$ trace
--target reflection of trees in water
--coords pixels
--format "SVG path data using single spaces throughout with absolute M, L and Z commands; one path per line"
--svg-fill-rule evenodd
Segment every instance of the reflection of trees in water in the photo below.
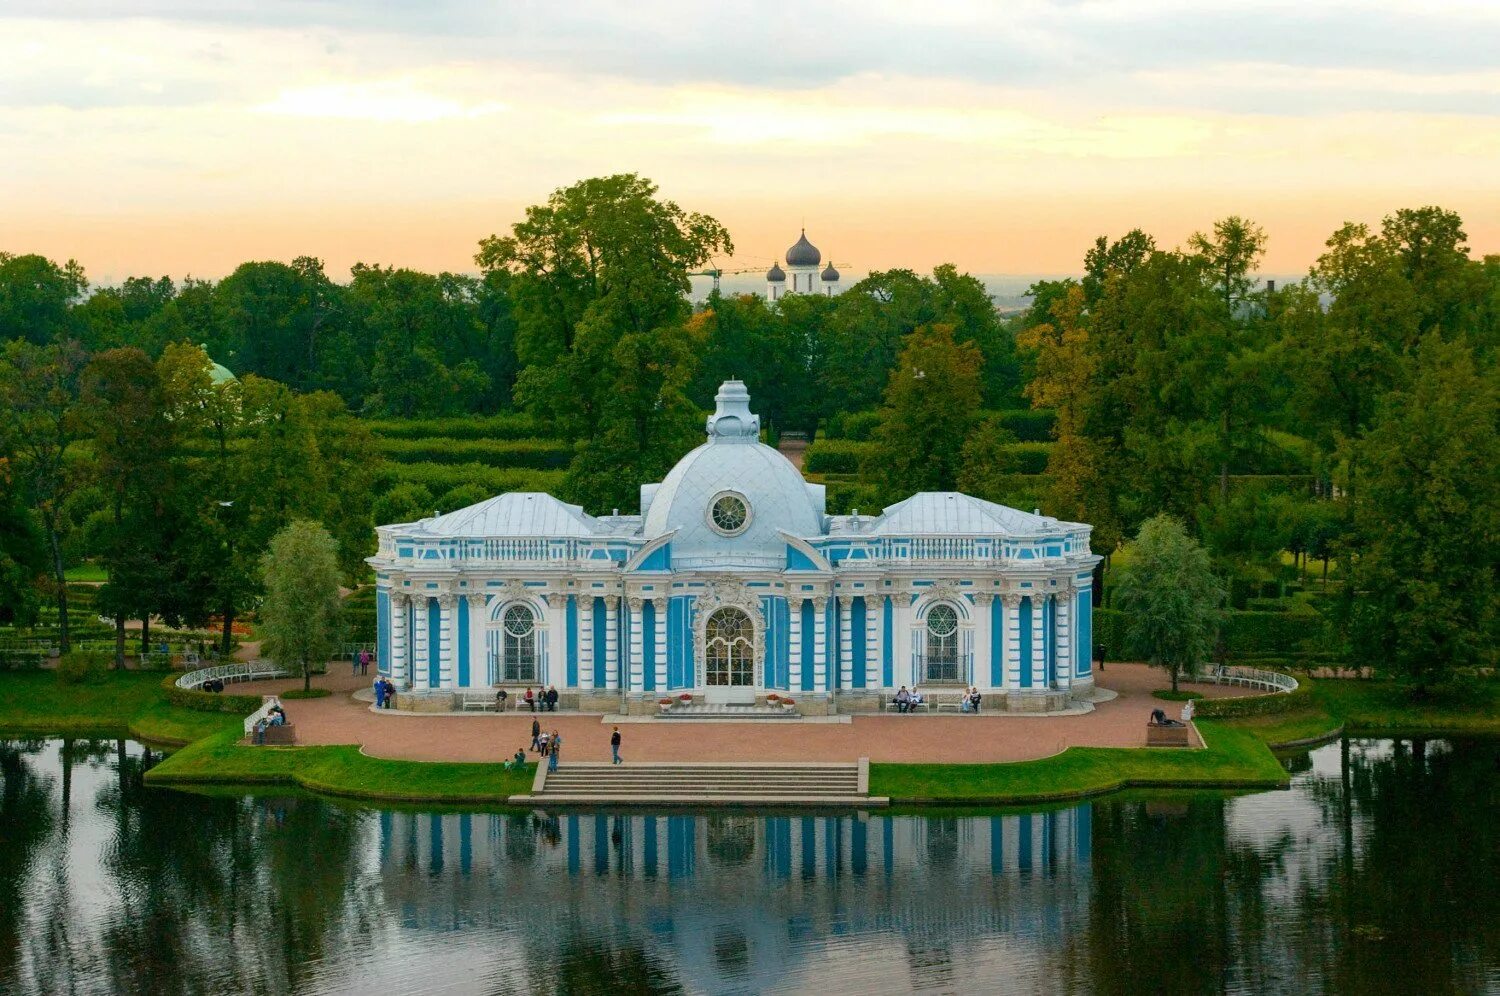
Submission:
M 924 821 L 925 829 L 927 860 L 931 866 L 943 868 L 951 867 L 955 862 L 959 847 L 959 821 L 954 818 L 931 818 Z
M 1450 749 L 1446 742 L 1396 741 L 1393 751 L 1384 745 L 1349 745 L 1347 777 L 1321 780 L 1320 796 L 1340 802 L 1323 808 L 1327 831 L 1342 843 L 1321 855 L 1318 865 L 1298 882 L 1297 900 L 1307 927 L 1294 938 L 1304 963 L 1317 966 L 1331 991 L 1484 991 L 1500 958 L 1500 831 L 1495 814 L 1500 813 L 1500 744 L 1479 741 Z
M 758 818 L 738 816 L 716 816 L 707 817 L 705 828 L 708 854 L 721 866 L 730 867 L 742 865 L 748 862 L 755 853 Z
M 540 952 L 533 960 L 529 979 L 531 992 L 668 994 L 684 992 L 684 988 L 675 971 L 641 944 L 632 940 L 611 943 L 602 938 L 574 933 L 562 939 L 559 950 Z
M 53 833 L 53 816 L 50 803 L 52 779 L 38 772 L 29 761 L 44 748 L 40 742 L 19 743 L 0 742 L 0 990 L 20 991 L 21 986 L 17 977 L 26 908 L 23 897 L 40 847 Z
M 505 835 L 505 855 L 509 861 L 521 864 L 530 863 L 536 851 L 536 843 L 535 830 L 529 815 L 513 814 L 507 818 L 507 831 Z

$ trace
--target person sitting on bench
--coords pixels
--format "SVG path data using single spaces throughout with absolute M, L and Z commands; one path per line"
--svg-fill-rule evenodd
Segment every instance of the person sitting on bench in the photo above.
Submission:
M 897 707 L 898 714 L 909 712 L 910 704 L 910 694 L 903 684 L 894 697 L 894 701 Z

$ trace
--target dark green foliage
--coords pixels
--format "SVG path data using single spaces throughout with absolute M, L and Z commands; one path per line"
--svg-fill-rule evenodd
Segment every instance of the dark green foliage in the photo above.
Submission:
M 224 713 L 247 717 L 261 706 L 262 700 L 259 695 L 238 695 L 231 692 L 213 693 L 180 688 L 176 683 L 178 675 L 169 675 L 161 681 L 160 687 L 168 702 L 173 705 L 199 712 Z
M 107 677 L 110 665 L 109 655 L 103 653 L 83 651 L 71 651 L 60 658 L 55 670 L 56 678 L 60 683 L 74 685 L 83 683 L 98 684 Z
M 539 439 L 491 440 L 439 438 L 421 439 L 381 439 L 376 442 L 375 449 L 385 458 L 397 463 L 435 462 L 440 463 L 474 463 L 499 468 L 562 469 L 567 467 L 575 452 L 573 445 L 562 441 Z
M 1044 410 L 1010 410 L 997 412 L 999 424 L 1013 434 L 1017 441 L 1031 443 L 1050 443 L 1056 419 L 1054 412 Z
M 1196 715 L 1205 718 L 1239 718 L 1255 716 L 1276 715 L 1293 712 L 1309 707 L 1312 703 L 1312 684 L 1303 680 L 1295 691 L 1288 693 L 1281 692 L 1230 698 L 1200 698 L 1195 707 Z
M 857 474 L 871 452 L 871 444 L 842 439 L 821 439 L 808 448 L 804 456 L 804 470 L 809 473 Z
M 427 440 L 437 438 L 461 440 L 521 440 L 538 438 L 540 425 L 532 416 L 522 413 L 505 413 L 494 415 L 468 415 L 456 417 L 396 419 L 392 418 L 372 418 L 364 420 L 364 424 L 370 433 L 383 443 L 388 440 Z

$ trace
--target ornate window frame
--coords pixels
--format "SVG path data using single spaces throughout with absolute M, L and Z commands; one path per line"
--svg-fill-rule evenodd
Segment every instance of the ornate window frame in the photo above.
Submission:
M 706 524 L 716 533 L 722 536 L 731 537 L 743 534 L 750 526 L 754 519 L 754 510 L 748 498 L 742 493 L 732 489 L 724 489 L 713 494 L 706 505 L 704 513 Z M 727 529 L 721 526 L 715 518 L 714 512 L 719 503 L 726 498 L 732 498 L 739 501 L 744 510 L 744 520 L 737 528 Z
M 692 622 L 694 638 L 693 680 L 697 688 L 707 688 L 706 671 L 707 624 L 710 616 L 720 608 L 733 607 L 745 612 L 750 621 L 753 637 L 752 688 L 764 688 L 764 674 L 766 622 L 759 597 L 749 591 L 740 579 L 726 579 L 712 582 L 692 600 Z

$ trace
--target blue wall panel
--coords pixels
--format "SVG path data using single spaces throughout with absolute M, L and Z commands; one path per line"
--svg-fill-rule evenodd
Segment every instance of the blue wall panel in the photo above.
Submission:
M 997 597 L 992 600 L 990 610 L 990 630 L 991 634 L 989 667 L 992 686 L 997 688 L 1004 687 L 1004 656 L 1003 601 Z
M 1032 634 L 1032 601 L 1030 596 L 1021 598 L 1019 609 L 1020 661 L 1020 688 L 1032 688 L 1032 661 L 1031 656 Z
M 469 656 L 470 648 L 468 599 L 460 596 L 457 600 L 457 642 L 456 653 L 458 686 L 470 687 L 472 671 Z
M 1077 594 L 1077 615 L 1078 621 L 1075 634 L 1077 669 L 1078 675 L 1089 675 L 1092 669 L 1092 608 L 1091 591 L 1083 590 Z
M 889 598 L 882 597 L 880 601 L 883 614 L 882 650 L 883 656 L 883 684 L 887 687 L 894 687 L 894 637 L 894 607 Z
M 813 662 L 814 640 L 814 609 L 811 599 L 804 599 L 802 603 L 802 681 L 801 690 L 810 691 L 813 687 L 813 680 L 815 667 Z
M 1057 667 L 1055 650 L 1056 644 L 1056 633 L 1057 615 L 1056 596 L 1047 598 L 1045 613 L 1046 635 L 1046 670 L 1048 687 L 1055 687 L 1057 679 Z
M 647 692 L 656 690 L 655 672 L 656 652 L 655 630 L 656 604 L 654 600 L 648 600 L 643 603 L 641 616 L 642 638 L 643 687 Z
M 390 641 L 391 619 L 389 594 L 384 591 L 377 591 L 376 599 L 377 621 L 377 672 L 390 676 L 391 650 Z
M 429 633 L 428 640 L 429 674 L 428 675 L 430 687 L 439 687 L 440 681 L 440 608 L 436 600 L 426 598 Z
M 851 645 L 850 649 L 853 665 L 853 676 L 852 687 L 857 688 L 865 688 L 867 684 L 867 632 L 866 628 L 867 598 L 859 597 L 851 602 Z
M 566 609 L 566 640 L 567 674 L 566 684 L 570 687 L 577 687 L 579 683 L 579 659 L 578 654 L 579 632 L 578 605 L 576 597 L 569 597 Z

